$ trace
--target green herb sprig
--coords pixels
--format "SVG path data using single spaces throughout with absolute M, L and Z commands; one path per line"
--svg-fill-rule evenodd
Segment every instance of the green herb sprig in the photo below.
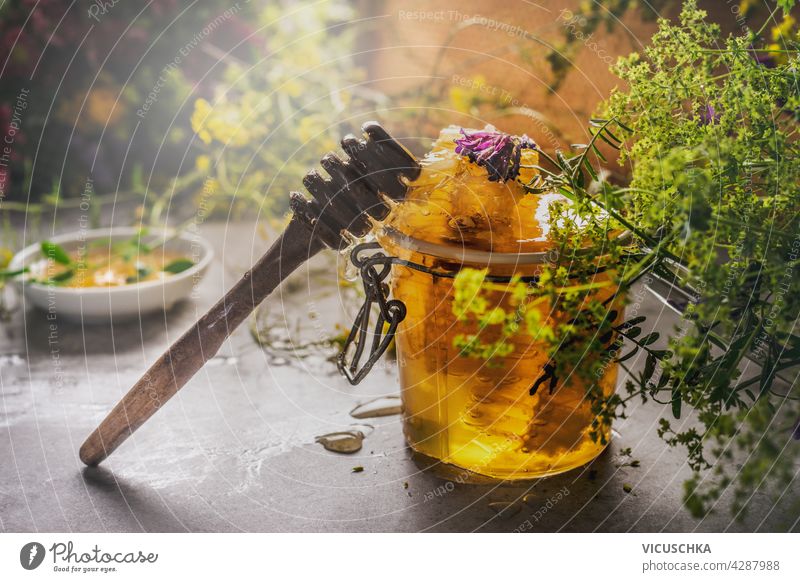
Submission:
M 662 19 L 651 44 L 641 53 L 620 60 L 615 70 L 628 88 L 614 91 L 604 106 L 603 116 L 591 121 L 587 144 L 576 144 L 570 153 L 543 154 L 539 178 L 525 186 L 532 192 L 561 192 L 571 203 L 551 206 L 551 237 L 559 252 L 557 262 L 547 267 L 518 309 L 544 299 L 561 317 L 543 322 L 531 315 L 527 331 L 549 345 L 550 360 L 536 386 L 567 381 L 573 373 L 587 380 L 598 377 L 611 360 L 629 373 L 623 392 L 606 396 L 590 381 L 586 391 L 597 417 L 592 436 L 602 438 L 601 426 L 625 415 L 627 402 L 636 399 L 668 403 L 672 418 L 662 418 L 657 432 L 670 446 L 684 446 L 693 475 L 684 485 L 684 504 L 697 517 L 713 509 L 723 492 L 733 491 L 733 513 L 741 517 L 755 493 L 772 491 L 777 497 L 793 483 L 800 452 L 800 396 L 796 378 L 778 388 L 777 375 L 800 365 L 800 335 L 795 331 L 800 308 L 800 171 L 797 132 L 800 109 L 798 31 L 788 12 L 796 3 L 784 1 L 765 26 L 724 38 L 693 0 L 686 1 L 677 25 Z M 690 291 L 695 300 L 683 315 L 680 329 L 645 334 L 641 317 L 618 323 L 619 298 L 645 276 L 676 277 L 679 285 Z M 597 281 L 590 256 L 606 256 L 617 266 L 611 278 L 621 291 L 616 300 L 598 301 L 590 285 Z M 608 183 L 602 170 L 608 151 L 618 150 L 620 161 L 631 166 L 631 181 L 624 185 Z M 634 373 L 625 363 L 639 354 L 646 354 L 642 372 Z M 627 243 L 613 234 L 627 229 L 634 237 Z M 471 313 L 462 304 L 458 313 Z M 456 293 L 463 289 L 456 279 Z

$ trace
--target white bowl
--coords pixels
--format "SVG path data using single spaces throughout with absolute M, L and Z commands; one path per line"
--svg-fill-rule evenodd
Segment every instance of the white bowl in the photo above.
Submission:
M 157 280 L 111 287 L 74 288 L 51 286 L 26 280 L 24 276 L 15 279 L 16 286 L 33 305 L 48 312 L 49 316 L 90 323 L 129 320 L 148 313 L 169 309 L 179 301 L 190 297 L 195 287 L 206 273 L 214 255 L 213 248 L 204 238 L 182 233 L 164 245 L 164 249 L 187 256 L 195 262 L 194 266 L 182 272 Z M 120 227 L 70 233 L 54 237 L 48 240 L 59 245 L 69 252 L 90 241 L 100 239 L 125 240 L 135 236 L 139 229 L 131 227 Z M 8 267 L 9 271 L 19 269 L 41 260 L 40 242 L 26 248 L 15 255 Z M 159 240 L 164 233 L 160 233 L 152 238 Z

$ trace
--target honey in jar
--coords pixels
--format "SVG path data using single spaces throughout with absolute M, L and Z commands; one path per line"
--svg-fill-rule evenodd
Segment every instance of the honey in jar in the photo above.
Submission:
M 550 203 L 561 198 L 559 194 L 528 194 L 520 182 L 528 182 L 535 174 L 538 161 L 536 149 L 522 149 L 518 179 L 489 181 L 487 170 L 456 151 L 456 140 L 464 134 L 457 126 L 444 129 L 423 162 L 422 174 L 412 184 L 406 200 L 395 207 L 377 237 L 381 245 L 389 253 L 423 269 L 397 264 L 392 269 L 392 295 L 406 304 L 407 314 L 397 331 L 396 341 L 404 416 L 404 432 L 409 445 L 420 454 L 478 474 L 510 480 L 550 476 L 583 465 L 599 455 L 609 437 L 609 426 L 601 426 L 602 440 L 590 437 L 594 416 L 586 396 L 586 381 L 576 373 L 560 381 L 552 392 L 546 388 L 530 391 L 549 360 L 545 344 L 528 335 L 524 326 L 508 340 L 513 348 L 501 363 L 463 356 L 455 344 L 458 335 L 473 334 L 488 342 L 495 341 L 500 331 L 459 320 L 453 313 L 454 275 L 466 267 L 485 269 L 492 277 L 536 277 L 552 246 L 548 236 Z M 513 310 L 511 295 L 500 286 L 481 295 L 493 306 Z M 616 387 L 617 365 L 607 365 L 598 383 L 604 394 L 611 394 Z M 545 325 L 553 318 L 546 303 L 537 308 Z M 602 291 L 611 297 L 616 290 L 608 288 Z

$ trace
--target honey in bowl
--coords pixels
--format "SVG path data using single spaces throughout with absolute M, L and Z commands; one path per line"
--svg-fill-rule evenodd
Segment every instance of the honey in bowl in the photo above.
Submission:
M 393 265 L 392 294 L 405 303 L 408 313 L 398 329 L 396 340 L 404 415 L 404 430 L 409 446 L 422 455 L 483 475 L 505 479 L 527 479 L 555 474 L 583 465 L 599 455 L 610 436 L 608 426 L 601 427 L 602 439 L 591 438 L 594 415 L 586 396 L 587 386 L 577 373 L 559 382 L 555 389 L 530 390 L 549 362 L 547 346 L 521 329 L 508 340 L 513 348 L 499 366 L 491 361 L 465 357 L 456 346 L 457 335 L 475 335 L 488 344 L 499 339 L 499 330 L 460 321 L 454 314 L 454 276 L 464 267 L 486 269 L 493 277 L 535 277 L 553 244 L 548 240 L 550 202 L 564 199 L 558 194 L 537 195 L 526 192 L 521 183 L 513 179 L 489 181 L 487 170 L 456 151 L 456 140 L 463 135 L 461 128 L 445 128 L 424 160 L 421 176 L 413 182 L 405 201 L 394 208 L 377 238 L 387 252 L 425 269 Z M 533 148 L 521 150 L 519 180 L 527 183 L 536 174 L 537 152 Z M 499 285 L 481 295 L 490 305 L 513 311 L 512 296 Z M 607 365 L 598 383 L 607 396 L 615 390 L 617 364 Z M 544 325 L 555 325 L 551 307 L 545 303 L 538 305 Z M 612 297 L 616 290 L 610 286 L 598 291 L 600 301 Z

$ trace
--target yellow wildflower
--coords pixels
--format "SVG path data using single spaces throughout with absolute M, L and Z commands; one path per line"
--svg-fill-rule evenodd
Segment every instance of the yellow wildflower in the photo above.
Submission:
M 8 265 L 13 257 L 13 252 L 9 249 L 4 247 L 0 249 L 0 269 L 5 269 Z
M 306 143 L 315 138 L 320 132 L 324 130 L 324 127 L 315 116 L 306 116 L 301 120 L 297 129 L 297 136 L 301 142 Z
M 303 43 L 289 51 L 285 57 L 289 70 L 296 69 L 303 71 L 309 71 L 321 65 L 324 61 L 319 47 L 308 43 Z
M 484 99 L 481 90 L 487 87 L 486 80 L 483 76 L 478 75 L 468 80 L 463 80 L 457 85 L 451 88 L 449 94 L 451 104 L 457 111 L 465 113 L 472 113 L 474 108 L 484 102 Z
M 796 23 L 795 19 L 790 15 L 785 15 L 780 25 L 771 28 L 771 34 L 773 42 L 767 48 L 771 51 L 770 55 L 774 62 L 779 65 L 784 64 L 788 61 L 787 53 L 785 52 L 786 48 L 785 39 L 789 38 Z
M 194 111 L 191 117 L 191 125 L 193 130 L 202 141 L 207 144 L 211 144 L 212 138 L 210 133 L 206 128 L 206 122 L 211 113 L 212 109 L 207 100 L 200 98 L 195 101 Z
M 199 155 L 195 160 L 195 166 L 197 170 L 204 173 L 208 171 L 210 167 L 211 163 L 209 156 L 205 155 Z
M 218 103 L 214 108 L 202 97 L 195 102 L 195 109 L 191 118 L 191 124 L 194 131 L 203 142 L 208 144 L 215 140 L 227 145 L 243 146 L 247 144 L 250 136 L 241 121 L 241 114 L 239 110 L 243 104 Z
M 796 22 L 794 18 L 790 15 L 785 15 L 780 25 L 772 28 L 771 32 L 773 41 L 777 43 L 781 41 L 784 37 L 789 37 Z
M 215 178 L 208 177 L 204 182 L 201 191 L 201 197 L 210 197 L 215 195 L 219 192 L 220 188 L 220 182 Z
M 303 86 L 295 77 L 286 81 L 283 85 L 282 89 L 285 93 L 291 97 L 298 97 L 302 95 L 304 90 Z
M 754 0 L 741 0 L 739 4 L 739 14 L 745 17 L 747 17 L 753 8 Z

